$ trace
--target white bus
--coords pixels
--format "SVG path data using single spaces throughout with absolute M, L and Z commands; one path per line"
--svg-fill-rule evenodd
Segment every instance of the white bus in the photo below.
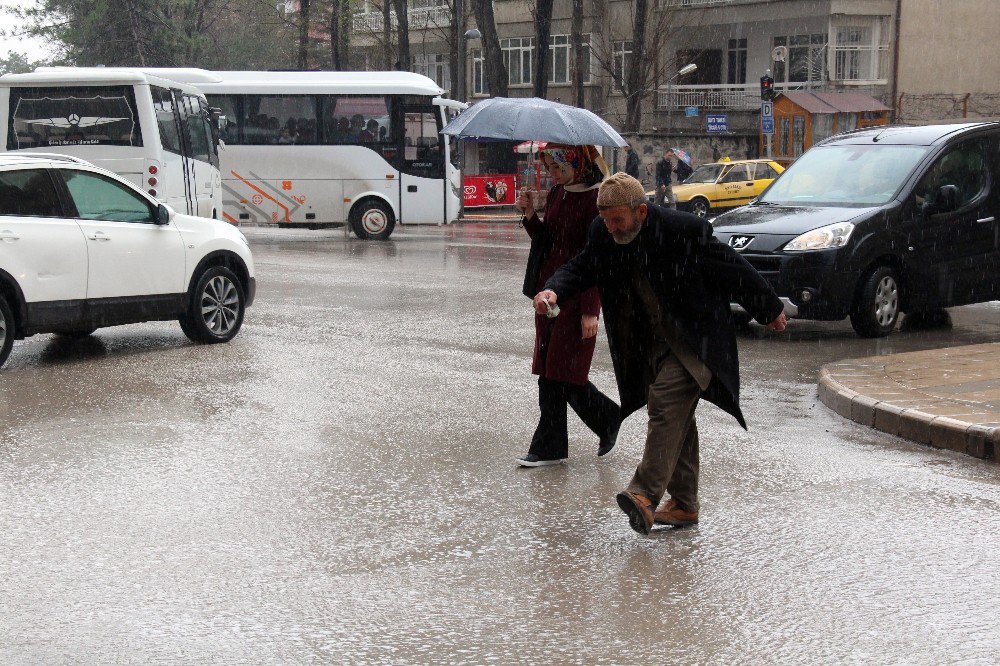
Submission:
M 439 133 L 449 116 L 467 105 L 440 97 L 443 91 L 428 77 L 406 72 L 213 72 L 196 69 L 146 69 L 149 73 L 195 85 L 206 94 L 210 105 L 221 109 L 227 119 L 221 161 L 223 184 L 223 218 L 235 223 L 259 223 L 317 228 L 347 223 L 359 238 L 388 239 L 396 224 L 443 224 L 458 218 L 461 191 L 459 170 L 452 164 L 453 145 Z
M 57 67 L 37 69 L 34 73 L 0 76 L 1 148 L 11 151 L 58 153 L 78 157 L 123 176 L 163 202 L 184 213 L 206 217 L 221 217 L 221 185 L 219 166 L 217 119 L 213 119 L 205 97 L 196 87 L 129 68 L 81 68 Z

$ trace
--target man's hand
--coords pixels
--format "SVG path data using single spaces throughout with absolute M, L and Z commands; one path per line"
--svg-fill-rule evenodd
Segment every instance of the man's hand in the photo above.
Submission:
M 780 332 L 784 331 L 787 325 L 787 318 L 783 311 L 776 319 L 767 325 L 768 329 L 776 332 Z
M 546 314 L 551 306 L 556 304 L 558 298 L 556 293 L 550 290 L 544 290 L 536 295 L 533 300 L 533 305 L 537 314 L 544 315 Z
M 586 340 L 597 336 L 598 330 L 598 316 L 584 314 L 581 319 L 582 329 L 582 339 Z

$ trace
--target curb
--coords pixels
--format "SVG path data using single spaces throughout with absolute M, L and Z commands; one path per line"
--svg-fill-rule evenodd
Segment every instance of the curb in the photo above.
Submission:
M 860 424 L 928 446 L 955 451 L 988 461 L 1000 463 L 1000 427 L 972 424 L 944 416 L 940 416 L 924 412 L 916 408 L 908 408 L 859 393 L 843 385 L 832 376 L 828 366 L 823 366 L 819 372 L 818 395 L 821 402 L 836 413 Z M 840 371 L 854 367 L 861 373 L 879 368 L 877 364 L 859 362 L 855 363 L 844 362 L 836 364 Z M 898 385 L 892 385 L 887 377 L 883 383 L 875 377 L 868 381 L 875 389 L 895 390 L 897 395 L 903 395 Z

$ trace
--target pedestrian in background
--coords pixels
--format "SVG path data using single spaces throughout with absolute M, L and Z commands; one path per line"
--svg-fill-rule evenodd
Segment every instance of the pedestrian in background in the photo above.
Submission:
M 538 377 L 540 417 L 527 454 L 517 459 L 519 464 L 527 468 L 563 463 L 568 457 L 567 404 L 599 438 L 597 456 L 605 456 L 614 448 L 620 424 L 619 407 L 592 384 L 588 377 L 597 337 L 600 299 L 596 288 L 581 290 L 561 302 L 558 317 L 550 317 L 543 311 L 535 315 L 535 341 L 532 370 Z M 546 202 L 543 220 L 537 217 L 533 191 L 522 190 L 516 205 L 524 214 L 523 225 L 532 239 L 532 250 L 523 291 L 531 298 L 558 269 L 583 249 L 590 225 L 597 215 L 596 203 L 600 184 L 604 176 L 603 162 L 594 146 L 567 146 L 550 144 L 540 155 L 554 183 Z
M 617 495 L 618 506 L 628 515 L 632 529 L 647 534 L 655 522 L 679 527 L 698 523 L 699 436 L 694 413 L 702 396 L 735 417 L 745 429 L 746 425 L 739 406 L 739 377 L 736 341 L 730 303 L 735 302 L 773 331 L 782 331 L 786 324 L 782 303 L 768 284 L 741 255 L 714 238 L 711 224 L 693 215 L 646 204 L 642 184 L 625 173 L 614 174 L 602 184 L 597 201 L 601 217 L 593 222 L 585 249 L 555 272 L 534 299 L 536 313 L 597 287 L 606 311 L 606 328 L 621 401 L 622 418 L 648 404 L 649 421 L 643 457 L 626 489 Z M 667 492 L 671 499 L 656 509 Z
M 672 188 L 672 175 L 674 171 L 674 166 L 672 160 L 674 153 L 672 149 L 668 148 L 665 152 L 662 159 L 657 162 L 656 169 L 656 182 L 657 188 L 656 192 L 655 203 L 662 206 L 667 206 L 671 208 L 676 208 L 676 202 Z
M 625 173 L 641 181 L 640 176 L 640 160 L 638 154 L 630 144 L 629 144 L 624 147 L 626 154 Z

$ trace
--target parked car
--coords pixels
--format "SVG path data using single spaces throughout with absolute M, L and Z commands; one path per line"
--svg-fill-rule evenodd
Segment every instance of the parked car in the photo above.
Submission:
M 195 342 L 216 343 L 230 341 L 242 327 L 245 309 L 253 302 L 256 288 L 252 256 L 246 238 L 238 229 L 221 221 L 178 214 L 119 176 L 77 158 L 43 154 L 0 154 L 0 366 L 8 359 L 14 340 L 41 333 L 57 333 L 74 337 L 89 335 L 99 328 L 155 320 L 178 320 L 184 333 Z
M 673 185 L 673 191 L 678 209 L 689 211 L 701 217 L 708 217 L 719 212 L 747 204 L 764 190 L 785 169 L 777 161 L 764 159 L 731 161 L 724 157 L 721 161 L 701 165 L 683 182 Z M 646 193 L 651 202 L 655 199 L 655 190 Z
M 849 316 L 856 333 L 866 337 L 882 337 L 893 331 L 901 312 L 916 312 L 1000 299 L 1000 123 L 986 122 L 915 127 L 892 126 L 869 128 L 831 137 L 811 148 L 787 169 L 755 202 L 713 219 L 716 237 L 740 252 L 773 285 L 792 316 L 818 320 L 839 320 Z

